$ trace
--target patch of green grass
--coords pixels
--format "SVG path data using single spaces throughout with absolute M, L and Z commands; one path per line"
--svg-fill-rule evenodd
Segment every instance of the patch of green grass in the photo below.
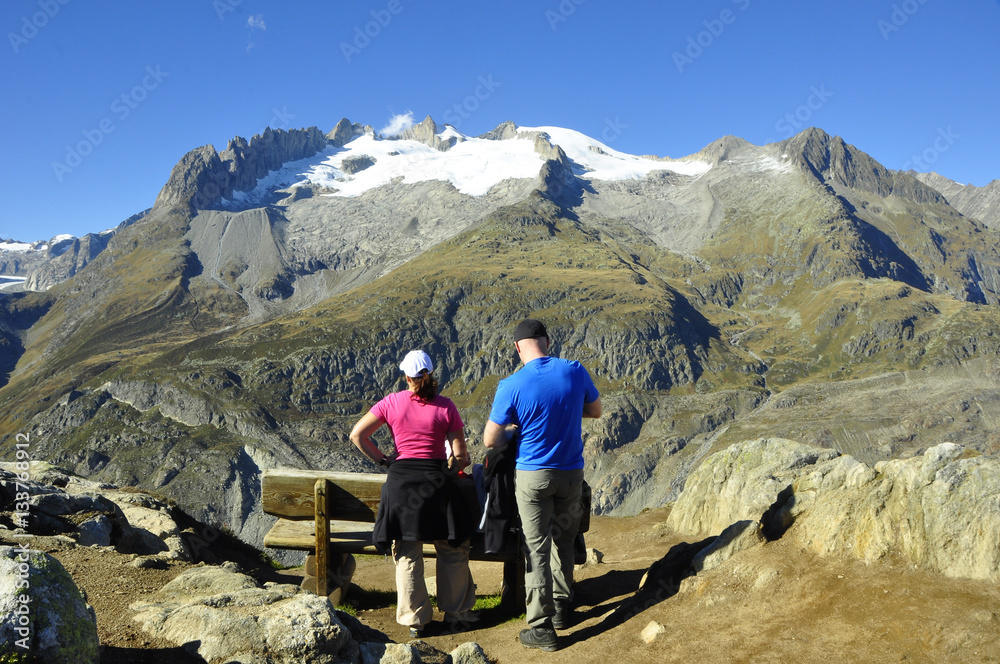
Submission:
M 283 564 L 272 557 L 266 552 L 262 551 L 259 556 L 260 561 L 266 566 L 276 570 L 280 570 L 289 568 L 289 566 Z
M 4 645 L 0 651 L 0 664 L 34 664 L 39 660 L 33 655 L 24 651 L 8 650 L 8 646 Z
M 501 597 L 499 593 L 489 595 L 477 596 L 476 602 L 473 608 L 474 611 L 482 611 L 496 609 L 500 606 L 501 601 Z
M 355 607 L 350 604 L 338 604 L 335 608 L 336 610 L 356 618 L 358 617 L 358 611 Z

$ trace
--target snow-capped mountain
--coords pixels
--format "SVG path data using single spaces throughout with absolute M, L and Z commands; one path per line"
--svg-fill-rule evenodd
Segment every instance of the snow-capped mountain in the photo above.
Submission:
M 111 238 L 121 229 L 142 218 L 150 210 L 146 210 L 120 223 L 114 228 L 97 233 L 89 233 L 80 238 L 69 234 L 59 234 L 48 240 L 27 242 L 11 239 L 0 239 L 0 292 L 14 292 L 23 290 L 44 291 L 74 275 L 105 249 Z
M 710 450 L 737 440 L 781 436 L 847 451 L 871 462 L 949 439 L 986 453 L 997 448 L 989 411 L 968 404 L 1000 404 L 995 378 L 1000 364 L 1000 243 L 997 232 L 949 205 L 944 194 L 906 173 L 893 172 L 842 139 L 813 128 L 780 143 L 757 146 L 730 135 L 678 160 L 630 155 L 570 129 L 504 124 L 476 138 L 426 120 L 390 138 L 344 118 L 327 134 L 314 127 L 233 139 L 223 151 L 205 145 L 182 156 L 147 216 L 116 234 L 105 250 L 60 289 L 0 299 L 0 370 L 11 376 L 0 392 L 0 433 L 38 431 L 37 454 L 57 465 L 117 484 L 143 484 L 174 496 L 197 516 L 226 522 L 251 542 L 260 538 L 262 522 L 255 509 L 260 469 L 277 465 L 366 470 L 347 437 L 357 416 L 399 379 L 398 356 L 422 347 L 435 355 L 441 387 L 459 403 L 470 432 L 482 431 L 497 378 L 516 369 L 509 336 L 518 319 L 534 314 L 549 322 L 558 355 L 584 360 L 606 397 L 607 416 L 587 425 L 586 462 L 597 511 L 629 514 L 672 500 L 688 473 Z
M 368 131 L 340 147 L 330 146 L 313 156 L 285 164 L 260 179 L 252 190 L 234 193 L 233 199 L 224 202 L 227 207 L 239 207 L 272 201 L 275 191 L 293 192 L 298 187 L 317 187 L 327 196 L 354 197 L 391 183 L 413 184 L 430 181 L 449 182 L 459 193 L 475 197 L 484 196 L 494 187 L 507 180 L 535 178 L 545 161 L 547 149 L 537 149 L 536 140 L 559 146 L 574 165 L 574 173 L 584 179 L 613 181 L 643 178 L 653 171 L 667 170 L 687 175 L 699 175 L 711 168 L 706 162 L 695 159 L 667 160 L 632 155 L 618 151 L 577 131 L 556 127 L 512 127 L 480 137 L 466 136 L 450 126 L 438 127 L 430 117 L 419 126 L 427 126 L 430 140 L 417 138 L 422 132 L 413 132 L 414 138 L 382 137 Z

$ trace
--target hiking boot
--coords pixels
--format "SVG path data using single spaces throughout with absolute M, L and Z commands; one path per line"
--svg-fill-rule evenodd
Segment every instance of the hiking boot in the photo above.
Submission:
M 525 629 L 520 632 L 519 639 L 522 645 L 528 648 L 537 648 L 548 652 L 557 651 L 557 636 L 554 629 L 550 626 L 542 626 Z
M 574 621 L 574 614 L 572 605 L 567 601 L 555 601 L 555 612 L 552 621 L 553 627 L 558 630 L 563 630 L 572 626 Z
M 417 627 L 409 627 L 409 635 L 411 639 L 423 638 L 425 630 L 425 626 L 419 626 Z

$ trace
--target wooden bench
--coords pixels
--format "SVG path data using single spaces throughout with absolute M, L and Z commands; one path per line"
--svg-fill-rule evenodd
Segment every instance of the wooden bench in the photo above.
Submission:
M 309 551 L 315 553 L 314 565 L 307 561 L 307 575 L 302 585 L 319 595 L 329 596 L 338 604 L 349 584 L 355 565 L 352 554 L 378 554 L 372 542 L 372 531 L 386 474 L 381 474 L 289 469 L 264 470 L 262 478 L 262 511 L 280 518 L 264 537 L 264 545 L 273 548 Z M 519 614 L 524 608 L 524 562 L 515 536 L 508 538 L 507 549 L 500 554 L 485 554 L 482 537 L 478 533 L 471 540 L 470 560 L 503 562 L 503 585 L 501 593 L 501 608 Z M 472 477 L 460 477 L 455 480 L 472 505 L 478 502 Z M 424 544 L 424 556 L 436 556 L 433 544 Z

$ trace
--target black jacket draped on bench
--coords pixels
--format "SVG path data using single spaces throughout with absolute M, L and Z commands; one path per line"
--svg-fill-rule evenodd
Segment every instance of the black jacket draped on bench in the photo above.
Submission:
M 444 462 L 439 460 L 405 459 L 395 461 L 389 468 L 386 481 L 381 490 L 381 496 L 373 532 L 373 545 L 386 556 L 390 553 L 392 540 L 419 541 L 447 540 L 454 546 L 470 538 L 475 529 L 474 507 L 470 506 L 450 475 L 444 471 Z

